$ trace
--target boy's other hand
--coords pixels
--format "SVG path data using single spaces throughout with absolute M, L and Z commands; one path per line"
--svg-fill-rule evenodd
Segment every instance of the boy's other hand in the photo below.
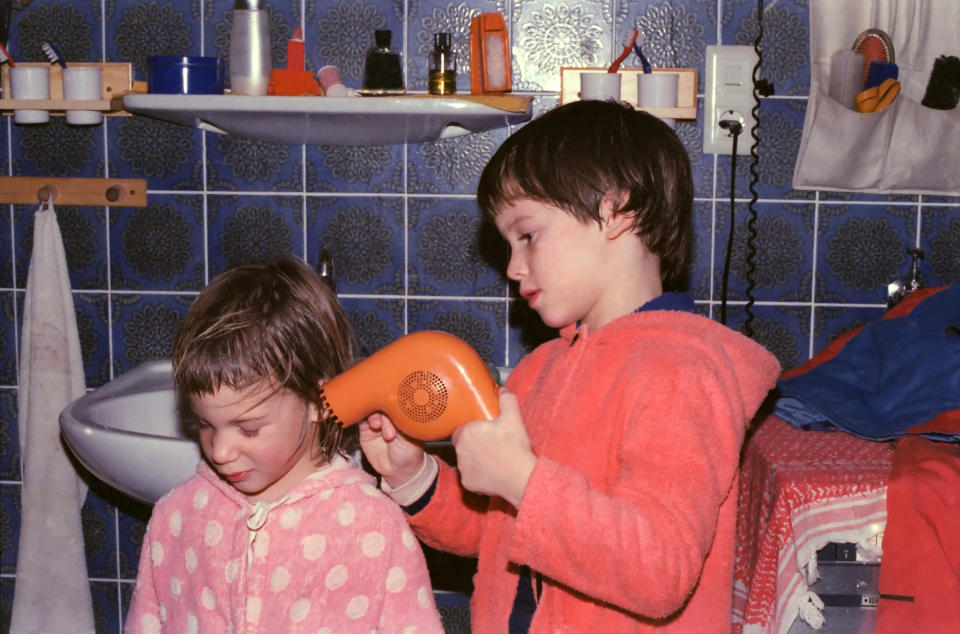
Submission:
M 395 488 L 409 481 L 420 471 L 424 460 L 424 451 L 422 443 L 406 436 L 399 431 L 388 417 L 381 413 L 375 413 L 359 424 L 359 433 L 361 447 L 367 459 L 376 471 L 381 474 L 390 486 Z
M 501 388 L 499 395 L 500 416 L 492 421 L 481 420 L 469 422 L 453 432 L 452 440 L 457 456 L 457 466 L 462 484 L 467 490 L 477 493 L 499 496 L 518 508 L 525 488 L 538 459 L 532 450 L 530 440 L 521 416 L 517 397 L 505 388 Z

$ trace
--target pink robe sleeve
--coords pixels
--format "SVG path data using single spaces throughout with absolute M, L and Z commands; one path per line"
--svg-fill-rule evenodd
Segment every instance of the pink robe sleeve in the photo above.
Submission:
M 161 631 L 161 621 L 160 606 L 156 589 L 154 571 L 151 553 L 153 543 L 149 524 L 144 538 L 139 561 L 138 570 L 135 586 L 131 601 L 125 620 L 124 634 L 135 634 L 155 632 Z

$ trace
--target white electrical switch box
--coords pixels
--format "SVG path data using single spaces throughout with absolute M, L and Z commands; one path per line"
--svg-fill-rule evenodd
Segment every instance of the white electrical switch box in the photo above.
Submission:
M 704 125 L 703 152 L 708 153 L 730 154 L 733 149 L 733 136 L 729 129 L 721 126 L 721 122 L 737 121 L 742 127 L 737 143 L 737 154 L 749 154 L 753 141 L 751 133 L 754 124 L 751 111 L 754 106 L 752 73 L 759 60 L 753 46 L 722 46 L 712 45 L 706 47 Z

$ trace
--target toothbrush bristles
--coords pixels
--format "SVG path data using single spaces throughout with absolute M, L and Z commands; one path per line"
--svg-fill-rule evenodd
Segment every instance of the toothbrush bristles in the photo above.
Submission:
M 66 68 L 66 63 L 61 54 L 52 43 L 48 41 L 44 41 L 41 45 L 42 50 L 48 59 L 50 63 L 58 63 L 62 68 Z

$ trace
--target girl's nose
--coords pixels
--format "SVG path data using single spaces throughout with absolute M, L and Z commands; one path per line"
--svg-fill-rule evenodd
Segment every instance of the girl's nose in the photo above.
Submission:
M 226 464 L 235 459 L 237 453 L 233 444 L 230 439 L 229 434 L 217 431 L 213 431 L 207 443 L 209 447 L 208 457 L 216 464 Z

